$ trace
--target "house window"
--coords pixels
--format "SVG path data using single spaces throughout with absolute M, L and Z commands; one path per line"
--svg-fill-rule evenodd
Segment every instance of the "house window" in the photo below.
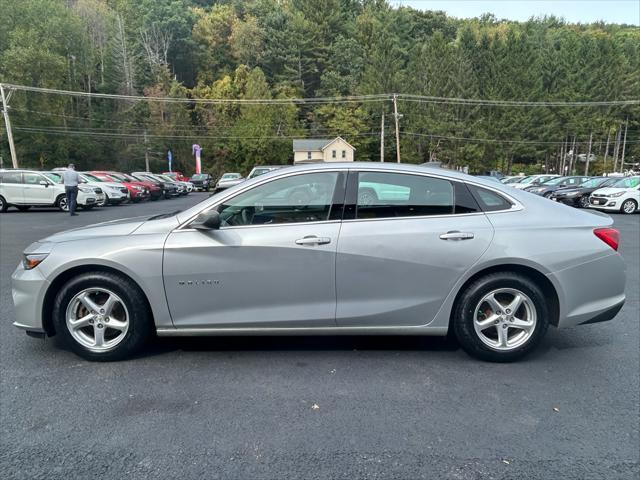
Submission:
M 337 158 L 337 154 L 336 150 L 332 150 L 332 158 L 335 158 L 333 159 Z
M 312 154 L 309 150 L 309 152 L 307 152 L 307 159 L 310 160 L 312 159 Z
M 346 150 L 342 150 L 342 158 L 345 159 L 346 157 Z

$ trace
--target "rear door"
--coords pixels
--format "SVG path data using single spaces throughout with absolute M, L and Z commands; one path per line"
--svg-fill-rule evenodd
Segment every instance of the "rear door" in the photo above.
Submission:
M 298 174 L 267 181 L 232 197 L 217 207 L 223 223 L 219 230 L 200 231 L 187 228 L 173 231 L 166 241 L 163 268 L 166 295 L 175 327 L 207 328 L 235 328 L 335 326 L 336 291 L 335 286 L 335 258 L 345 190 L 346 172 L 324 171 Z
M 494 230 L 464 184 L 428 175 L 379 171 L 353 171 L 349 177 L 345 214 L 338 244 L 336 267 L 337 307 L 336 321 L 339 326 L 414 326 L 427 324 L 432 321 L 457 280 L 476 262 L 489 246 Z
M 13 171 L 0 172 L 0 193 L 8 204 L 20 204 L 24 203 L 24 199 L 22 179 L 22 173 Z

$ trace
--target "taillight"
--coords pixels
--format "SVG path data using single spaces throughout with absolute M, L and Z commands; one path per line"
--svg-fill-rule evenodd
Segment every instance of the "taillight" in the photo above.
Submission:
M 618 230 L 613 228 L 598 228 L 594 230 L 594 234 L 613 249 L 617 251 L 619 246 L 620 234 Z

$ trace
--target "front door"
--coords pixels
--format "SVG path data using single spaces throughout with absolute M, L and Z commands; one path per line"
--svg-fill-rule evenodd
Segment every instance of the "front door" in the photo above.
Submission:
M 338 244 L 336 281 L 337 291 L 337 326 L 413 326 L 426 325 L 434 319 L 444 300 L 458 279 L 476 262 L 489 246 L 493 233 L 492 225 L 478 207 L 464 184 L 426 175 L 366 171 L 358 173 L 350 173 L 346 210 Z
M 54 196 L 55 194 L 53 184 L 41 174 L 32 172 L 23 172 L 24 204 L 35 205 L 52 205 L 55 201 Z M 46 182 L 46 185 L 40 184 L 40 182 Z
M 344 195 L 344 172 L 326 172 L 295 174 L 262 183 L 225 201 L 216 207 L 222 219 L 222 226 L 219 230 L 200 231 L 187 228 L 176 230 L 170 234 L 165 245 L 163 269 L 166 295 L 175 327 L 257 328 L 274 327 L 335 326 L 335 259 Z

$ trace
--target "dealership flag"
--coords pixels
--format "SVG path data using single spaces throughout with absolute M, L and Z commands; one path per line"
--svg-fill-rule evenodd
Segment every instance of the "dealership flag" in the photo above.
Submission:
M 202 148 L 197 144 L 193 144 L 192 147 L 192 153 L 195 157 L 196 164 L 195 165 L 195 173 L 200 175 L 201 171 L 201 152 Z
M 168 150 L 167 155 L 168 160 L 168 164 L 169 172 L 172 172 L 172 154 L 171 150 Z

